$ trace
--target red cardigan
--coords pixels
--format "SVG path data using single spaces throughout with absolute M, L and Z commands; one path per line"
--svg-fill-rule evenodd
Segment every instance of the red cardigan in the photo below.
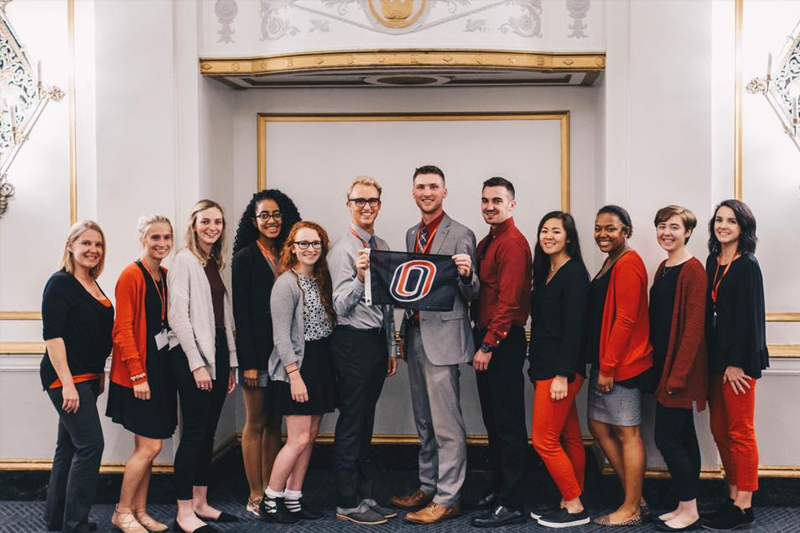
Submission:
M 705 318 L 707 287 L 708 281 L 705 268 L 695 257 L 684 264 L 678 277 L 673 309 L 668 346 L 662 375 L 655 394 L 655 399 L 665 407 L 691 409 L 696 401 L 698 411 L 704 410 L 707 397 L 707 384 L 708 368 L 705 335 Z M 663 261 L 657 270 L 656 277 L 660 275 L 665 264 Z
M 647 289 L 648 283 L 646 268 L 640 256 L 631 249 L 618 259 L 612 270 L 604 309 L 599 350 L 600 374 L 613 377 L 615 381 L 622 381 L 633 378 L 652 367 L 652 346 L 649 341 L 649 319 Z
M 135 384 L 146 382 L 147 330 L 145 311 L 146 282 L 143 272 L 136 264 L 132 263 L 124 269 L 119 278 L 115 289 L 116 301 L 116 315 L 112 335 L 113 341 L 112 362 L 110 380 L 116 384 L 130 388 Z M 161 267 L 162 280 L 166 280 L 167 269 Z M 130 376 L 144 374 L 142 378 L 132 382 Z

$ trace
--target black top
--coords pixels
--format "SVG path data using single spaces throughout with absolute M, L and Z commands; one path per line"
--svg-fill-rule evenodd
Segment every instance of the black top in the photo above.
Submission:
M 559 269 L 548 283 L 534 290 L 531 316 L 532 320 L 532 336 L 529 357 L 530 362 L 529 375 L 532 380 L 547 380 L 559 375 L 567 377 L 571 383 L 576 372 L 585 376 L 585 361 L 581 353 L 585 316 L 590 287 L 588 274 L 581 262 L 570 260 Z
M 168 328 L 168 318 L 165 313 L 164 320 L 166 324 L 162 325 L 161 317 L 162 303 L 159 293 L 167 303 L 169 297 L 165 283 L 167 278 L 164 270 L 160 268 L 161 274 L 161 279 L 156 282 L 141 261 L 137 260 L 135 263 L 142 271 L 145 281 L 145 317 L 147 332 L 147 343 L 148 356 L 151 352 L 154 356 L 158 351 L 155 347 L 155 337 L 164 327 Z
M 50 277 L 44 289 L 42 305 L 43 337 L 45 341 L 57 338 L 63 338 L 66 348 L 67 362 L 72 375 L 104 372 L 105 361 L 111 353 L 114 316 L 114 308 L 106 306 L 89 293 L 73 275 L 61 270 Z M 43 388 L 46 389 L 59 378 L 46 351 L 40 365 L 40 377 Z
M 238 251 L 233 257 L 232 272 L 233 313 L 236 326 L 236 345 L 239 364 L 242 370 L 251 369 L 267 370 L 270 356 L 273 350 L 273 328 L 270 307 L 270 297 L 275 278 L 275 274 L 255 242 Z
M 224 311 L 224 298 L 226 290 L 218 268 L 216 263 L 213 259 L 209 259 L 205 265 L 204 270 L 210 285 L 215 323 L 215 328 L 219 330 L 225 328 Z
M 660 275 L 655 279 L 650 291 L 650 304 L 649 308 L 650 328 L 650 341 L 653 346 L 654 372 L 659 375 L 654 377 L 657 382 L 661 374 L 669 345 L 671 325 L 678 279 L 682 268 L 685 262 L 671 267 L 665 265 Z
M 733 262 L 727 274 L 723 277 L 726 265 L 721 265 L 717 270 L 717 255 L 709 256 L 706 263 L 706 269 L 709 280 L 706 323 L 708 350 L 709 369 L 712 374 L 723 375 L 728 365 L 742 368 L 746 375 L 756 379 L 760 378 L 763 370 L 769 366 L 769 358 L 765 330 L 765 304 L 762 274 L 757 260 L 753 254 L 749 253 L 740 257 Z M 720 280 L 716 305 L 712 302 L 711 294 L 716 284 Z
M 586 361 L 599 368 L 599 350 L 606 299 L 610 281 L 611 273 L 614 267 L 613 265 L 604 275 L 591 281 L 587 314 L 587 336 L 586 341 L 588 349 L 587 352 Z

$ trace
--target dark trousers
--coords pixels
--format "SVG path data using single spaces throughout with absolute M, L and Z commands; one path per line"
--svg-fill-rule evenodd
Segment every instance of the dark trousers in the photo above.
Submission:
M 79 410 L 74 413 L 65 413 L 62 408 L 63 399 L 62 388 L 48 389 L 47 392 L 59 416 L 57 443 L 48 487 L 45 511 L 45 521 L 49 529 L 54 530 L 60 529 L 65 533 L 88 531 L 88 519 L 90 510 L 95 498 L 104 444 L 103 434 L 96 405 L 100 384 L 99 379 L 75 384 L 79 397 Z
M 189 369 L 188 361 L 182 349 L 178 345 L 169 352 L 180 400 L 181 424 L 181 437 L 174 461 L 174 472 L 177 500 L 191 500 L 193 495 L 193 486 L 208 486 L 215 433 L 224 403 L 226 398 L 230 368 L 227 340 L 224 330 L 216 330 L 215 362 L 216 374 L 211 391 L 203 391 L 197 387 L 193 374 Z
M 692 409 L 670 408 L 657 403 L 656 408 L 655 433 L 655 443 L 666 463 L 673 481 L 673 487 L 681 501 L 689 501 L 697 498 L 701 461 L 700 451 L 694 425 L 693 413 Z
M 513 325 L 508 335 L 493 352 L 487 371 L 476 371 L 476 378 L 483 420 L 486 428 L 489 442 L 490 465 L 493 471 L 493 488 L 498 496 L 498 504 L 517 510 L 522 510 L 522 490 L 527 454 L 527 433 L 524 397 L 524 378 L 522 370 L 526 354 L 526 341 L 524 329 Z M 480 346 L 485 332 L 476 330 L 476 345 Z
M 367 459 L 373 431 L 376 404 L 379 398 L 386 377 L 388 356 L 385 333 L 374 330 L 356 330 L 339 325 L 334 331 L 331 341 L 331 349 L 334 359 L 334 366 L 340 398 L 339 416 L 336 424 L 334 449 L 337 487 L 337 506 L 344 509 L 356 508 L 363 499 L 373 499 L 373 480 L 367 468 Z

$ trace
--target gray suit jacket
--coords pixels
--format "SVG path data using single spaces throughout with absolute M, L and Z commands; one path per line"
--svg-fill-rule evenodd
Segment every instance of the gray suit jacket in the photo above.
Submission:
M 459 278 L 458 284 L 459 293 L 456 297 L 453 309 L 447 312 L 427 311 L 420 311 L 420 323 L 422 342 L 428 359 L 435 365 L 445 365 L 471 362 L 475 352 L 467 302 L 478 297 L 480 285 L 475 269 L 476 259 L 476 240 L 473 232 L 465 226 L 453 220 L 445 214 L 435 234 L 429 253 L 447 255 L 468 254 L 472 257 L 473 273 L 469 283 L 465 283 Z M 406 243 L 408 252 L 414 252 L 418 224 L 407 230 Z M 404 320 L 402 333 L 406 325 Z

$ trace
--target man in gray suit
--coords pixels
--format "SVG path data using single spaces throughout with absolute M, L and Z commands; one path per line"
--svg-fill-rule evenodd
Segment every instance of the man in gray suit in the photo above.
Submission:
M 416 426 L 421 440 L 419 459 L 420 488 L 410 495 L 391 499 L 391 503 L 402 508 L 423 508 L 405 515 L 407 521 L 426 524 L 439 522 L 460 515 L 460 491 L 465 478 L 467 457 L 466 434 L 459 398 L 460 363 L 469 363 L 475 352 L 467 303 L 479 295 L 479 284 L 477 273 L 473 271 L 476 243 L 473 232 L 444 214 L 443 201 L 447 194 L 444 173 L 436 166 L 428 165 L 416 169 L 413 179 L 412 194 L 421 212 L 422 221 L 408 230 L 406 240 L 408 252 L 452 255 L 459 274 L 459 291 L 451 311 L 443 312 L 424 311 L 416 312 L 406 311 L 401 329 L 404 345 L 400 347 L 408 363 L 412 403 Z

